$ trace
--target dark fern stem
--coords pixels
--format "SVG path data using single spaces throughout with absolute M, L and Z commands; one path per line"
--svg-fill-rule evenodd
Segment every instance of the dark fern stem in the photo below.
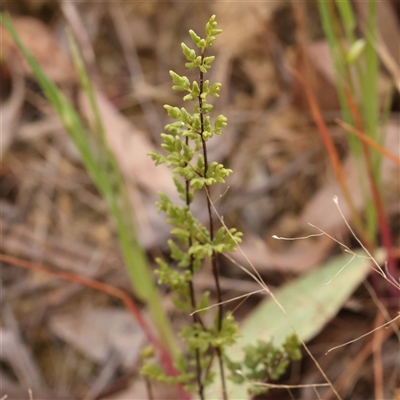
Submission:
M 201 96 L 203 92 L 204 73 L 200 70 L 199 77 L 199 88 L 200 92 L 198 96 L 200 123 L 200 132 L 202 143 L 204 162 L 204 176 L 205 178 L 208 170 L 207 145 L 203 137 L 204 127 L 203 100 Z M 219 279 L 219 275 L 217 259 L 215 252 L 213 251 L 211 258 L 212 267 L 212 271 L 216 287 L 218 307 L 218 330 L 220 331 L 222 327 L 223 315 L 223 308 L 221 291 Z M 227 400 L 226 382 L 225 381 L 224 366 L 221 349 L 217 346 L 216 351 L 218 359 L 224 400 Z M 211 242 L 214 240 L 214 228 L 210 192 L 209 186 L 205 185 L 204 187 L 206 191 L 208 214 L 209 215 L 210 237 Z M 202 63 L 203 65 L 204 55 L 204 50 L 201 55 Z
M 196 373 L 196 377 L 198 388 L 198 392 L 200 400 L 204 400 L 204 387 L 202 379 L 202 369 L 201 364 L 200 353 L 199 349 L 195 350 Z M 193 282 L 193 278 L 188 283 L 189 287 L 190 298 L 192 310 L 193 311 L 197 310 L 197 305 L 194 290 Z M 190 183 L 187 178 L 185 182 L 186 190 L 186 204 L 189 211 L 190 207 Z M 196 313 L 192 315 L 193 324 L 200 323 L 204 327 L 203 323 L 200 316 Z M 194 261 L 193 256 L 191 256 L 189 269 L 193 277 L 194 272 L 194 268 L 193 263 Z M 193 244 L 192 237 L 189 237 L 189 249 Z M 189 146 L 189 139 L 187 136 L 185 142 Z

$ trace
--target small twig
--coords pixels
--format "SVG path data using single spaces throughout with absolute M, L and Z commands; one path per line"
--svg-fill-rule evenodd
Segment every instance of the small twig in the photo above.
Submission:
M 323 234 L 325 233 L 320 233 L 318 234 L 311 234 L 307 236 L 301 237 L 288 238 L 284 237 L 279 237 L 276 235 L 274 235 L 271 237 L 277 240 L 283 240 L 288 241 L 301 240 L 308 239 L 312 237 L 317 237 L 325 235 Z
M 372 343 L 370 340 L 357 354 L 350 364 L 345 368 L 338 379 L 336 380 L 335 385 L 338 389 L 344 392 L 352 387 L 356 378 L 360 373 L 362 366 L 371 354 L 372 352 Z M 393 333 L 391 329 L 383 330 L 384 334 L 384 341 Z M 332 397 L 332 393 L 327 393 L 323 396 L 323 400 L 331 400 L 333 396 Z
M 232 298 L 228 300 L 223 301 L 222 304 L 225 304 L 239 299 L 246 298 L 246 299 L 252 295 L 258 293 L 265 292 L 264 288 L 259 290 L 255 291 L 239 296 Z M 208 310 L 212 308 L 216 307 L 220 305 L 221 304 L 217 303 L 210 306 L 204 308 L 198 309 L 197 309 L 189 315 L 191 315 L 191 316 L 197 313 Z
M 400 290 L 400 285 L 397 281 L 389 279 L 388 279 L 386 275 L 378 263 L 371 254 L 367 247 L 362 242 L 356 235 L 354 231 L 352 229 L 345 217 L 339 205 L 339 201 L 336 195 L 333 200 L 337 206 L 338 209 L 340 214 L 346 225 L 354 237 L 360 245 L 370 258 L 377 268 L 377 272 L 381 274 L 386 280 L 388 282 L 398 290 Z
M 299 388 L 320 387 L 329 387 L 329 383 L 311 384 L 287 385 L 285 384 L 277 384 L 258 382 L 254 382 L 249 380 L 240 370 L 236 370 L 235 372 L 240 375 L 248 382 L 255 386 L 266 387 L 276 389 L 294 389 Z
M 391 324 L 395 321 L 400 318 L 400 313 L 399 315 L 386 323 L 381 325 L 378 327 L 356 338 L 352 340 L 337 346 L 335 346 L 328 350 L 325 354 L 326 355 L 332 351 L 337 349 L 348 345 L 352 343 L 356 342 L 365 337 L 368 336 L 378 330 L 387 326 Z
M 316 387 L 313 387 L 313 389 L 316 395 L 318 400 L 321 400 L 321 398 L 318 392 Z
M 389 313 L 384 305 L 377 295 L 374 289 L 370 283 L 366 279 L 364 282 L 365 289 L 366 288 L 370 295 L 373 302 L 385 318 L 388 322 L 391 318 L 389 314 Z M 393 328 L 396 335 L 400 343 L 400 331 L 398 326 L 394 324 Z

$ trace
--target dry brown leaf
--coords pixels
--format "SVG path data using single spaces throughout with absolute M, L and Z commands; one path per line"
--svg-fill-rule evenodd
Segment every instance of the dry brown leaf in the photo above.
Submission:
M 161 191 L 169 195 L 171 199 L 177 198 L 176 191 L 171 177 L 171 173 L 165 165 L 160 165 L 156 167 L 154 162 L 147 154 L 151 151 L 158 151 L 155 147 L 127 118 L 120 114 L 101 92 L 95 89 L 95 95 L 100 114 L 105 127 L 108 143 L 116 158 L 127 185 L 141 238 L 142 243 L 146 248 L 158 243 L 159 238 L 165 239 L 169 230 L 164 222 L 164 217 L 156 213 L 154 202 L 159 199 L 157 193 Z M 92 119 L 93 115 L 85 95 L 81 92 L 79 98 L 83 114 Z M 142 193 L 138 193 L 138 187 L 142 188 Z
M 311 223 L 330 234 L 344 233 L 347 229 L 344 224 L 332 201 L 333 196 L 338 195 L 342 211 L 346 219 L 350 220 L 350 210 L 346 203 L 342 197 L 339 185 L 333 175 L 332 178 L 308 203 L 304 210 L 301 218 L 304 225 Z M 344 162 L 344 173 L 347 185 L 350 188 L 355 206 L 359 211 L 364 207 L 363 198 L 354 161 L 351 157 Z M 400 125 L 400 121 L 396 119 L 391 119 L 388 124 L 386 132 L 385 147 L 400 158 L 400 144 L 399 139 Z M 392 178 L 395 175 L 399 176 L 399 168 L 389 160 L 384 158 L 381 172 L 383 188 L 387 187 L 386 185 Z M 369 184 L 365 181 L 367 188 Z
M 174 192 L 174 187 L 171 177 L 170 171 L 163 165 L 156 167 L 154 163 L 146 153 L 157 150 L 145 136 L 127 118 L 120 114 L 101 92 L 95 89 L 95 95 L 100 114 L 106 131 L 109 144 L 117 159 L 122 172 L 126 179 L 133 179 L 144 189 L 153 192 L 162 191 L 168 193 Z M 79 97 L 83 113 L 92 120 L 93 115 L 85 95 L 82 91 Z
M 283 252 L 272 251 L 263 240 L 256 237 L 249 237 L 248 233 L 240 247 L 259 272 L 276 270 L 283 272 L 301 273 L 312 269 L 318 266 L 335 244 L 333 240 L 326 236 L 322 236 L 317 238 L 297 241 L 288 249 Z M 335 195 L 341 199 L 340 188 L 334 176 L 323 186 L 307 204 L 301 216 L 301 222 L 305 230 L 310 233 L 320 233 L 307 224 L 311 223 L 339 240 L 342 235 L 346 236 L 350 233 L 332 200 Z M 364 204 L 355 166 L 352 159 L 348 158 L 344 165 L 347 184 L 351 189 L 352 196 L 356 207 L 361 211 Z M 397 154 L 400 158 L 400 122 L 396 119 L 390 119 L 387 129 L 385 147 L 392 151 L 397 150 Z M 389 183 L 393 177 L 400 176 L 400 169 L 389 160 L 384 159 L 382 165 L 382 179 L 383 187 L 390 191 Z M 248 263 L 240 251 L 232 255 L 238 262 L 247 267 Z M 346 218 L 350 223 L 350 213 L 347 205 L 343 199 L 340 203 L 342 211 Z

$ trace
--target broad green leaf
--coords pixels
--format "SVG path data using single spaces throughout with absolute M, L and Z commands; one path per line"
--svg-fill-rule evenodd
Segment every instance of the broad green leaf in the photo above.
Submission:
M 236 344 L 228 349 L 230 358 L 234 361 L 242 359 L 243 354 L 240 348 L 254 343 L 259 339 L 267 341 L 272 338 L 274 345 L 282 345 L 288 335 L 294 333 L 288 321 L 293 325 L 302 340 L 306 342 L 316 336 L 322 329 L 338 312 L 346 301 L 366 277 L 370 269 L 370 261 L 363 258 L 356 257 L 350 262 L 352 255 L 346 253 L 336 257 L 324 265 L 284 286 L 275 294 L 275 298 L 285 310 L 286 316 L 270 296 L 266 296 L 265 300 L 253 311 L 241 325 L 239 331 L 241 335 Z M 248 384 L 237 386 L 227 379 L 229 398 L 234 399 L 248 399 L 247 390 Z M 221 393 L 219 378 L 213 388 L 215 393 Z M 378 254 L 379 261 L 381 261 L 382 255 Z M 349 264 L 341 271 L 348 262 Z

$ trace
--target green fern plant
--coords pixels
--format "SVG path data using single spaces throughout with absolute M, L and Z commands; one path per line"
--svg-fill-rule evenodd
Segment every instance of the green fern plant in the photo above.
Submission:
M 217 357 L 224 400 L 228 398 L 225 379 L 224 365 L 231 371 L 230 379 L 234 382 L 256 379 L 277 379 L 285 369 L 289 359 L 295 359 L 297 342 L 289 338 L 282 349 L 277 349 L 269 343 L 260 342 L 244 349 L 245 358 L 242 363 L 232 362 L 228 356 L 227 348 L 233 344 L 239 336 L 237 326 L 231 313 L 224 314 L 219 280 L 217 255 L 229 251 L 235 251 L 242 234 L 234 228 L 227 230 L 224 226 L 215 231 L 213 218 L 210 187 L 225 180 L 223 179 L 233 172 L 217 162 L 208 160 L 207 143 L 215 134 L 220 135 L 227 124 L 227 118 L 221 114 L 212 121 L 210 115 L 213 107 L 207 100 L 208 96 L 217 97 L 222 84 L 205 81 L 204 77 L 215 58 L 204 54 L 222 30 L 216 29 L 215 15 L 211 17 L 206 26 L 206 38 L 202 39 L 192 30 L 190 35 L 200 54 L 182 43 L 182 50 L 187 60 L 185 67 L 198 71 L 199 80 L 190 82 L 188 78 L 169 71 L 174 83 L 173 90 L 186 92 L 183 100 L 193 102 L 192 113 L 183 108 L 165 106 L 169 116 L 176 121 L 166 126 L 167 133 L 162 134 L 165 155 L 153 152 L 149 154 L 157 164 L 165 163 L 169 167 L 173 167 L 174 181 L 183 204 L 175 206 L 165 194 L 160 193 L 160 200 L 157 204 L 160 212 L 164 212 L 173 228 L 171 232 L 174 238 L 168 241 L 170 256 L 176 266 L 157 258 L 159 283 L 168 285 L 175 294 L 174 305 L 184 313 L 192 313 L 192 324 L 183 328 L 179 334 L 188 347 L 185 355 L 176 356 L 176 346 L 158 294 L 154 288 L 143 250 L 138 244 L 128 205 L 122 178 L 115 159 L 105 140 L 104 130 L 89 79 L 72 36 L 71 45 L 82 86 L 89 99 L 96 118 L 96 127 L 88 132 L 77 113 L 62 93 L 46 75 L 18 37 L 9 17 L 0 14 L 0 22 L 6 27 L 26 58 L 45 94 L 57 112 L 80 152 L 84 163 L 100 192 L 106 200 L 115 219 L 125 260 L 138 296 L 148 304 L 160 337 L 170 355 L 162 347 L 158 352 L 163 368 L 147 361 L 141 370 L 143 375 L 166 383 L 183 385 L 186 390 L 197 392 L 201 399 L 205 399 L 205 388 L 213 382 L 215 375 L 213 368 L 214 361 Z M 200 299 L 196 299 L 193 283 L 193 276 L 201 267 L 205 258 L 210 258 L 216 286 L 218 309 L 213 323 L 207 326 L 202 318 L 209 303 L 209 292 L 205 292 Z M 205 190 L 209 219 L 207 228 L 192 213 L 190 208 L 195 192 Z M 155 356 L 154 349 L 145 348 L 141 358 L 148 360 Z M 171 358 L 175 359 L 175 370 L 171 365 Z M 91 142 L 87 137 L 88 133 L 93 135 Z M 261 390 L 253 388 L 254 393 Z M 118 208 L 121 200 L 123 207 Z M 96 159 L 96 153 L 102 156 Z
M 217 162 L 208 160 L 207 143 L 215 135 L 222 135 L 222 130 L 227 124 L 227 118 L 221 114 L 212 119 L 210 115 L 213 107 L 208 101 L 209 96 L 219 97 L 221 83 L 211 83 L 203 78 L 216 58 L 205 54 L 221 30 L 216 28 L 216 19 L 213 15 L 205 26 L 206 37 L 202 38 L 193 31 L 189 31 L 192 41 L 199 50 L 195 50 L 182 43 L 182 51 L 187 61 L 184 65 L 189 69 L 198 71 L 198 80 L 191 81 L 186 77 L 170 71 L 173 84 L 172 90 L 185 92 L 183 100 L 192 103 L 192 111 L 168 105 L 164 106 L 168 114 L 174 121 L 165 127 L 166 133 L 161 134 L 163 141 L 161 147 L 165 150 L 166 155 L 155 152 L 149 154 L 157 165 L 164 163 L 173 169 L 173 180 L 182 201 L 181 205 L 174 204 L 164 193 L 160 193 L 160 200 L 157 204 L 159 212 L 165 213 L 168 223 L 173 227 L 171 231 L 173 238 L 168 241 L 171 263 L 160 258 L 156 259 L 159 267 L 156 271 L 159 283 L 169 286 L 175 296 L 173 300 L 176 307 L 184 313 L 192 313 L 192 324 L 184 327 L 180 332 L 180 336 L 187 346 L 187 355 L 181 357 L 176 366 L 179 376 L 167 376 L 157 365 L 147 362 L 143 368 L 141 373 L 158 381 L 174 384 L 183 384 L 186 390 L 197 392 L 201 400 L 205 398 L 205 388 L 215 379 L 212 364 L 216 357 L 224 400 L 228 398 L 224 370 L 226 365 L 232 372 L 231 380 L 238 381 L 237 374 L 232 367 L 238 366 L 229 360 L 227 349 L 236 342 L 238 335 L 237 326 L 231 313 L 224 314 L 218 272 L 218 255 L 230 251 L 236 251 L 237 244 L 241 242 L 242 233 L 233 228 L 228 230 L 223 226 L 216 230 L 213 218 L 210 190 L 213 185 L 225 182 L 225 178 L 231 174 L 232 170 Z M 196 299 L 193 280 L 206 258 L 211 259 L 212 270 L 215 282 L 218 307 L 213 324 L 207 326 L 202 319 L 205 311 L 209 304 L 209 292 L 205 292 L 200 299 Z M 209 219 L 208 226 L 203 225 L 192 213 L 191 204 L 197 191 L 205 191 Z M 271 346 L 267 349 L 274 349 L 277 359 L 283 361 L 275 365 L 269 364 L 270 370 L 286 369 L 286 360 L 290 358 L 284 350 L 276 349 Z M 253 353 L 266 348 L 261 341 L 252 349 Z M 273 376 L 281 375 L 274 372 Z
M 175 294 L 174 305 L 184 313 L 192 312 L 209 306 L 209 292 L 205 292 L 201 299 L 196 299 L 193 284 L 193 276 L 201 267 L 205 258 L 211 259 L 219 306 L 214 323 L 210 326 L 206 326 L 202 319 L 201 312 L 193 314 L 193 322 L 191 326 L 185 326 L 180 333 L 181 338 L 186 342 L 190 358 L 182 357 L 176 367 L 181 373 L 180 377 L 167 377 L 154 365 L 147 364 L 142 371 L 144 374 L 165 382 L 184 384 L 187 390 L 196 391 L 203 400 L 205 387 L 214 379 L 211 367 L 215 355 L 219 360 L 221 382 L 225 382 L 222 354 L 225 348 L 234 343 L 237 336 L 237 327 L 232 316 L 224 316 L 219 280 L 217 254 L 235 250 L 242 234 L 233 228 L 228 232 L 222 227 L 215 231 L 210 197 L 210 187 L 218 183 L 225 183 L 224 178 L 231 174 L 232 170 L 225 168 L 222 164 L 208 159 L 207 143 L 215 134 L 220 135 L 227 122 L 227 118 L 221 114 L 212 121 L 209 114 L 214 108 L 208 101 L 208 96 L 218 97 L 221 85 L 204 80 L 204 76 L 210 68 L 215 56 L 206 56 L 206 53 L 221 30 L 216 28 L 215 16 L 212 16 L 206 25 L 205 31 L 206 37 L 202 38 L 193 31 L 188 31 L 200 54 L 182 42 L 182 51 L 187 60 L 185 66 L 192 70 L 198 70 L 199 79 L 192 82 L 186 77 L 169 71 L 174 84 L 173 90 L 186 92 L 182 100 L 194 103 L 190 112 L 183 108 L 165 105 L 168 115 L 176 121 L 164 127 L 168 133 L 161 133 L 164 143 L 160 146 L 166 151 L 166 155 L 153 152 L 149 154 L 157 165 L 164 163 L 169 167 L 173 167 L 174 182 L 183 204 L 177 206 L 164 194 L 160 192 L 160 200 L 157 204 L 159 211 L 165 213 L 168 222 L 173 228 L 170 233 L 175 238 L 168 241 L 171 259 L 176 263 L 178 270 L 162 259 L 157 259 L 159 283 L 168 285 Z M 190 207 L 196 191 L 200 190 L 206 191 L 209 220 L 209 227 L 204 226 L 192 213 Z
M 264 394 L 269 391 L 268 383 L 279 380 L 285 372 L 291 361 L 300 360 L 302 356 L 300 349 L 300 343 L 296 335 L 289 335 L 281 347 L 275 346 L 272 341 L 257 341 L 257 344 L 245 346 L 243 360 L 235 363 L 225 356 L 225 360 L 227 367 L 231 373 L 231 380 L 237 384 L 241 384 L 246 381 L 255 382 L 248 387 L 249 394 L 255 395 Z

